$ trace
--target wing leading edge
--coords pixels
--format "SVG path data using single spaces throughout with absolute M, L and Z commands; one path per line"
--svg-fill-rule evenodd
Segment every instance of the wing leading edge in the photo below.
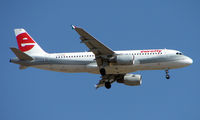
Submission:
M 95 54 L 95 56 L 110 55 L 114 54 L 114 51 L 113 51 L 102 43 L 96 39 L 84 30 L 84 29 L 76 27 L 77 26 L 72 26 L 75 31 L 76 29 L 76 31 L 80 36 L 81 42 L 85 44 L 90 50 L 91 51 Z

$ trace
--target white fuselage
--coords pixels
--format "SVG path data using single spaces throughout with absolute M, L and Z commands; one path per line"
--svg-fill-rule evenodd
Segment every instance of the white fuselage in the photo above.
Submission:
M 180 52 L 176 50 L 162 49 L 154 49 L 150 50 L 135 50 L 119 51 L 115 51 L 116 54 L 134 55 L 134 63 L 131 65 L 121 65 L 111 64 L 105 67 L 107 74 L 121 74 L 133 72 L 140 70 L 162 70 L 179 68 L 187 66 L 191 64 L 192 64 L 192 59 L 186 56 L 181 54 Z M 28 64 L 31 68 L 32 67 L 48 70 L 60 72 L 74 73 L 83 72 L 94 73 L 99 74 L 99 68 L 97 64 L 95 59 L 95 55 L 91 52 L 76 52 L 72 53 L 58 53 L 48 54 L 44 56 L 35 56 L 36 60 Z

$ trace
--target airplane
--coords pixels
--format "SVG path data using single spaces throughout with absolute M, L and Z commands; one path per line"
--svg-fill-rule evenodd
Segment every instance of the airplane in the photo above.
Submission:
M 138 74 L 129 74 L 136 71 L 149 70 L 165 70 L 166 75 L 166 79 L 170 79 L 169 70 L 179 68 L 185 67 L 190 65 L 194 62 L 190 57 L 183 55 L 180 51 L 169 49 L 158 49 L 136 50 L 114 51 L 96 39 L 88 33 L 83 29 L 79 27 L 72 25 L 72 27 L 80 36 L 81 43 L 83 43 L 89 48 L 89 52 L 83 52 L 61 53 L 48 53 L 43 50 L 26 31 L 25 29 L 14 29 L 18 45 L 18 48 L 11 47 L 12 52 L 18 57 L 10 59 L 11 63 L 19 64 L 20 65 L 19 69 L 25 69 L 28 67 L 32 67 L 47 70 L 60 72 L 71 73 L 76 73 L 85 72 L 89 73 L 100 74 L 101 78 L 95 86 L 96 88 L 103 87 L 110 89 L 113 82 L 122 83 L 129 86 L 137 86 L 141 85 L 142 81 L 142 76 Z

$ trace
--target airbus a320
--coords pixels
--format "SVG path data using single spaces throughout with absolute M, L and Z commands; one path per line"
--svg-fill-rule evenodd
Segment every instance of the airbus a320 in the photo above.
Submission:
M 14 29 L 18 45 L 18 48 L 10 48 L 17 57 L 9 60 L 11 62 L 20 65 L 19 69 L 24 69 L 28 67 L 32 67 L 47 70 L 70 73 L 78 73 L 83 72 L 99 74 L 101 75 L 101 79 L 99 81 L 95 86 L 97 88 L 105 86 L 105 88 L 110 89 L 113 82 L 122 83 L 126 85 L 133 86 L 141 85 L 142 81 L 142 76 L 138 74 L 129 74 L 136 71 L 149 70 L 165 70 L 166 74 L 166 79 L 170 79 L 168 70 L 178 68 L 185 67 L 192 64 L 193 60 L 187 56 L 183 55 L 180 51 L 168 49 L 159 49 L 137 50 L 114 51 L 96 39 L 88 33 L 83 29 L 75 26 L 71 26 L 80 36 L 81 43 L 83 43 L 89 48 L 90 52 L 84 52 L 62 53 L 48 53 L 43 50 L 34 40 L 24 29 Z

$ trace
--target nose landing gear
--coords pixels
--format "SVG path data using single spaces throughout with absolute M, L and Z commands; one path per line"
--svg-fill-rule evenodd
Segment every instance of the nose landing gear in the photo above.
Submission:
M 105 87 L 108 89 L 112 88 L 111 87 L 111 83 L 108 81 L 109 82 L 105 82 Z
M 167 70 L 165 70 L 166 74 L 166 79 L 170 79 L 169 71 Z

